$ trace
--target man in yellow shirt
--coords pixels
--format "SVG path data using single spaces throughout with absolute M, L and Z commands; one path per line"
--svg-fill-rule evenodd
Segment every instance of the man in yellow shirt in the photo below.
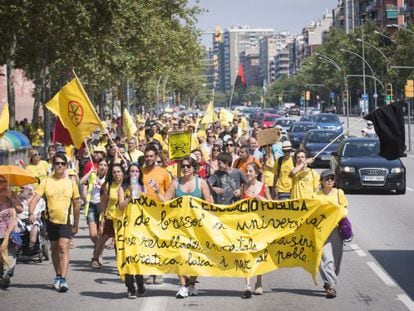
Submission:
M 129 162 L 134 163 L 138 163 L 138 159 L 145 154 L 140 150 L 138 148 L 137 139 L 134 137 L 133 137 L 128 140 L 128 150 L 126 154 L 126 156 Z
M 301 199 L 310 198 L 313 196 L 314 192 L 318 191 L 320 178 L 319 174 L 314 170 L 307 166 L 312 163 L 314 159 L 308 157 L 306 150 L 302 149 L 297 149 L 295 153 L 296 166 L 293 169 L 289 174 L 293 181 L 291 193 L 291 199 Z
M 273 171 L 274 173 L 272 192 L 273 199 L 281 200 L 285 200 L 290 198 L 293 183 L 292 179 L 289 175 L 294 168 L 294 164 L 293 157 L 291 156 L 292 148 L 292 144 L 288 141 L 284 141 L 282 145 L 283 156 L 278 158 L 275 163 Z
M 47 201 L 47 218 L 46 225 L 49 238 L 51 242 L 51 248 L 52 260 L 56 274 L 56 276 L 53 284 L 54 288 L 61 292 L 65 292 L 69 289 L 66 280 L 69 264 L 69 249 L 71 237 L 77 233 L 80 213 L 79 210 L 79 191 L 77 185 L 65 174 L 68 164 L 68 158 L 63 154 L 57 153 L 53 159 L 54 174 L 42 181 L 36 190 L 34 196 L 29 205 L 29 222 L 34 223 L 34 210 L 40 198 L 45 194 Z M 73 224 L 71 218 L 71 213 L 73 207 Z

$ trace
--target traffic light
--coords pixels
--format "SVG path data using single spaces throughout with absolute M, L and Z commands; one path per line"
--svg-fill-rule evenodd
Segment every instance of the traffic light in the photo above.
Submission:
M 391 83 L 387 83 L 386 86 L 386 96 L 387 94 L 386 98 L 387 100 L 391 100 L 393 96 L 393 87 Z
M 413 98 L 414 96 L 414 80 L 407 80 L 405 87 L 405 97 L 408 98 Z
M 219 26 L 215 26 L 214 37 L 214 42 L 222 42 L 222 34 L 221 27 Z
M 345 102 L 345 104 L 348 100 L 348 92 L 349 91 L 345 90 L 343 92 L 343 102 Z
M 301 91 L 301 99 L 304 100 L 305 98 L 305 91 Z
M 311 91 L 306 91 L 305 99 L 308 101 L 310 100 L 310 95 L 311 97 L 310 92 Z

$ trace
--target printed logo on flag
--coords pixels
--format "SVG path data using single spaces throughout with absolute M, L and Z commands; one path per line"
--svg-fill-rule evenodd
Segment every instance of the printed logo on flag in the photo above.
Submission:
M 84 114 L 82 106 L 77 102 L 72 100 L 68 102 L 68 114 L 69 118 L 71 121 L 75 126 L 79 126 L 82 121 Z

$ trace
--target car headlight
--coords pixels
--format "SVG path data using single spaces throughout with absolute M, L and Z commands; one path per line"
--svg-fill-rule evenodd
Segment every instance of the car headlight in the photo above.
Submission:
M 340 171 L 342 172 L 349 173 L 355 173 L 355 168 L 350 166 L 342 166 L 344 167 L 340 167 Z
M 405 170 L 401 167 L 394 167 L 396 168 L 391 168 L 391 169 L 390 173 L 399 174 L 399 173 L 403 173 L 404 171 Z
M 293 141 L 299 141 L 299 139 L 295 137 L 294 136 Z
M 336 130 L 341 130 L 342 128 L 342 126 L 340 125 L 336 127 Z

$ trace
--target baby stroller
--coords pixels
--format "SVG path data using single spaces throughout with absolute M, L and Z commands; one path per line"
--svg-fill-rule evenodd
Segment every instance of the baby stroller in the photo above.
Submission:
M 50 253 L 49 251 L 50 247 L 50 243 L 47 237 L 46 229 L 41 220 L 36 221 L 35 224 L 39 226 L 39 230 L 35 244 L 31 247 L 29 246 L 30 242 L 30 231 L 32 226 L 26 222 L 18 219 L 18 225 L 20 229 L 20 233 L 22 241 L 22 245 L 18 252 L 18 257 L 21 261 L 25 261 L 34 260 L 40 262 L 46 261 L 50 259 Z

